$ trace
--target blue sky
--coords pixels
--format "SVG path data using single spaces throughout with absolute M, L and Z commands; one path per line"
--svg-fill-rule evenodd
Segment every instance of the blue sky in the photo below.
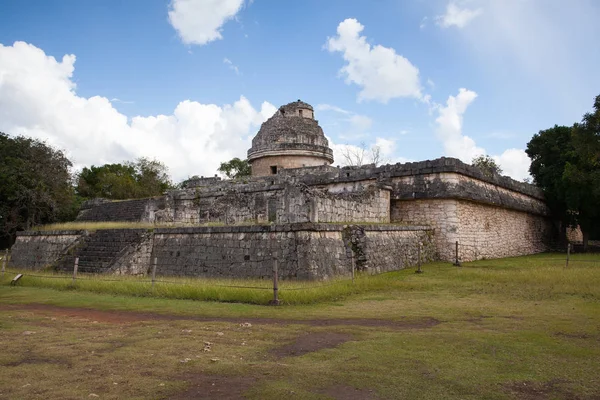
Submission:
M 0 3 L 0 131 L 38 137 L 65 150 L 78 167 L 147 156 L 167 163 L 176 181 L 191 175 L 213 175 L 219 163 L 235 156 L 244 157 L 251 138 L 277 106 L 299 99 L 310 102 L 337 155 L 335 165 L 343 163 L 339 155 L 346 145 L 380 146 L 388 162 L 431 159 L 446 155 L 468 160 L 480 153 L 493 155 L 507 173 L 518 180 L 527 176 L 528 160 L 522 151 L 533 134 L 556 124 L 571 124 L 592 108 L 593 98 L 600 93 L 600 53 L 595 39 L 600 36 L 600 4 L 592 0 L 451 0 L 375 1 L 173 0 L 83 1 L 67 0 L 7 0 Z

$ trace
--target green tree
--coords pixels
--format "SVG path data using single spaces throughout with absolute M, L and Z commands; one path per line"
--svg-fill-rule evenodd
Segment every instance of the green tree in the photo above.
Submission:
M 77 177 L 77 192 L 82 196 L 88 198 L 101 197 L 111 199 L 125 199 L 149 197 L 159 195 L 172 187 L 167 167 L 159 161 L 140 158 L 133 162 L 126 162 L 119 164 L 107 164 L 98 167 L 94 166 L 84 168 Z
M 217 171 L 224 173 L 228 178 L 233 179 L 245 177 L 251 175 L 251 167 L 247 160 L 242 160 L 236 157 L 229 161 L 221 163 Z
M 479 168 L 485 176 L 490 177 L 494 175 L 501 175 L 503 171 L 500 167 L 491 156 L 487 155 L 480 155 L 472 159 L 472 165 Z
M 542 131 L 535 135 L 528 144 L 526 152 L 531 159 L 530 172 L 536 184 L 543 189 L 547 203 L 555 217 L 561 221 L 564 230 L 568 225 L 574 227 L 579 226 L 583 234 L 584 249 L 587 249 L 589 237 L 600 234 L 600 187 L 600 96 L 595 99 L 594 112 L 585 114 L 581 123 L 572 127 L 558 126 Z
M 584 114 L 581 124 L 575 124 L 571 133 L 573 149 L 576 157 L 566 163 L 562 178 L 566 188 L 565 198 L 567 206 L 572 213 L 574 218 L 578 223 L 582 231 L 584 248 L 586 251 L 589 238 L 600 233 L 600 95 L 595 98 L 593 112 Z
M 72 219 L 77 211 L 77 202 L 73 188 L 70 170 L 72 165 L 62 151 L 55 149 L 41 141 L 21 136 L 12 137 L 0 132 L 0 240 L 4 245 L 9 244 L 18 230 L 26 230 L 37 224 L 43 224 Z

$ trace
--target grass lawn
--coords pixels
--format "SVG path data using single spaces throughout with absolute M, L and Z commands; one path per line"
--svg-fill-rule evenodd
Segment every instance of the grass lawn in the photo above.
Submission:
M 564 255 L 543 254 L 535 256 L 467 263 L 461 268 L 441 263 L 425 265 L 423 275 L 407 270 L 356 280 L 364 288 L 307 304 L 290 302 L 279 307 L 250 304 L 168 299 L 148 296 L 99 293 L 85 290 L 61 290 L 32 286 L 7 286 L 8 273 L 0 283 L 0 399 L 151 399 L 220 398 L 413 399 L 600 399 L 600 255 L 573 255 L 569 269 L 564 268 Z

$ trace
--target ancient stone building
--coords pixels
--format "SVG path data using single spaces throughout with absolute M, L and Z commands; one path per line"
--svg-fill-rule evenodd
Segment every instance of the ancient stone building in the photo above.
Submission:
M 170 191 L 159 197 L 118 202 L 96 201 L 86 203 L 78 216 L 79 221 L 137 221 L 157 224 L 151 232 L 124 230 L 109 233 L 65 231 L 22 233 L 17 236 L 12 261 L 14 265 L 35 268 L 49 265 L 58 269 L 66 269 L 77 254 L 89 272 L 146 273 L 150 259 L 157 258 L 159 273 L 199 276 L 269 277 L 272 259 L 278 258 L 283 278 L 318 279 L 350 274 L 353 266 L 374 273 L 414 265 L 418 254 L 425 260 L 454 261 L 458 241 L 460 261 L 523 255 L 545 251 L 553 235 L 553 227 L 541 191 L 535 186 L 500 176 L 486 176 L 478 169 L 451 158 L 393 165 L 337 168 L 329 165 L 333 160 L 331 150 L 309 104 L 298 101 L 282 107 L 261 126 L 248 153 L 254 176 L 241 180 L 221 180 L 217 178 L 201 178 L 191 182 L 186 189 Z
M 275 175 L 283 169 L 306 167 L 331 164 L 333 160 L 333 152 L 328 146 L 328 141 L 325 137 L 323 131 L 314 117 L 314 111 L 312 106 L 299 100 L 280 107 L 278 111 L 262 125 L 258 133 L 252 141 L 252 146 L 248 151 L 248 160 L 251 164 L 253 176 Z

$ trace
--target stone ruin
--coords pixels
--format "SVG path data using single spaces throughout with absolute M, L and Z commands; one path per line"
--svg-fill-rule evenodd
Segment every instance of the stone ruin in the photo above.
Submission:
M 11 263 L 21 267 L 68 269 L 71 258 L 81 255 L 90 272 L 146 274 L 153 259 L 157 259 L 157 272 L 170 275 L 240 277 L 270 277 L 272 260 L 278 259 L 282 278 L 321 279 L 352 274 L 352 265 L 361 271 L 382 272 L 416 265 L 419 253 L 423 260 L 455 261 L 458 241 L 460 261 L 523 255 L 546 251 L 555 231 L 541 192 L 537 187 L 502 176 L 486 176 L 478 169 L 453 158 L 380 166 L 334 168 L 332 152 L 310 105 L 299 100 L 281 107 L 270 119 L 263 123 L 248 152 L 253 176 L 241 179 L 200 178 L 189 181 L 185 189 L 173 190 L 154 198 L 114 202 L 98 199 L 85 203 L 77 217 L 77 221 L 134 221 L 155 224 L 155 229 L 134 234 L 127 230 L 104 232 L 25 232 L 18 234 Z

